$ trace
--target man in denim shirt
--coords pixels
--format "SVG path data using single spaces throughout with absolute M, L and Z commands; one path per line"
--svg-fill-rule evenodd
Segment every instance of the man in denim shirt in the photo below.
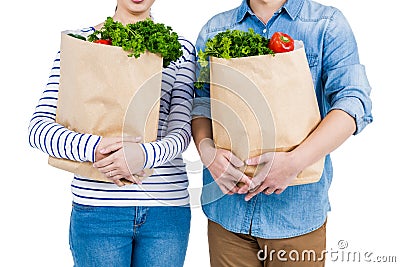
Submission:
M 324 6 L 310 0 L 244 0 L 239 7 L 216 15 L 207 22 L 199 34 L 196 46 L 198 50 L 204 50 L 206 41 L 220 32 L 230 29 L 247 30 L 251 27 L 257 33 L 269 38 L 275 32 L 279 31 L 287 33 L 295 39 L 303 41 L 315 88 L 316 95 L 323 120 L 310 136 L 292 152 L 267 153 L 257 158 L 249 159 L 246 163 L 250 164 L 267 163 L 259 175 L 253 178 L 253 183 L 236 168 L 244 164 L 229 151 L 215 148 L 213 144 L 209 105 L 209 90 L 197 90 L 192 124 L 194 140 L 202 160 L 207 169 L 203 171 L 204 186 L 202 196 L 203 209 L 209 220 L 208 228 L 211 266 L 323 266 L 326 234 L 325 225 L 330 206 L 328 196 L 328 192 L 332 179 L 332 166 L 329 154 L 353 134 L 359 134 L 372 120 L 371 111 L 370 88 L 363 65 L 360 65 L 356 41 L 349 25 L 342 13 L 335 8 Z M 301 170 L 325 156 L 324 172 L 319 182 L 310 184 L 287 187 Z M 239 180 L 245 183 L 245 187 L 239 189 L 236 185 Z M 254 192 L 248 191 L 254 187 L 254 182 L 257 186 Z M 305 252 L 311 256 L 301 257 Z

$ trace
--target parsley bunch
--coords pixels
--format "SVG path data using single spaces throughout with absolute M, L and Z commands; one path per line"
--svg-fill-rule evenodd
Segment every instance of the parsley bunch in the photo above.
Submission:
M 249 28 L 248 32 L 237 30 L 228 30 L 219 33 L 205 43 L 205 49 L 204 53 L 201 49 L 198 53 L 198 61 L 201 67 L 200 74 L 198 80 L 195 84 L 195 87 L 201 89 L 205 83 L 209 82 L 209 67 L 208 60 L 209 56 L 228 59 L 234 58 L 274 54 L 274 52 L 268 48 L 268 44 L 269 40 L 263 36 L 255 33 L 253 29 Z
M 88 41 L 92 42 L 101 39 L 112 41 L 112 45 L 121 47 L 126 51 L 130 53 L 128 56 L 137 58 L 147 50 L 152 53 L 159 54 L 163 59 L 163 66 L 166 67 L 173 61 L 177 60 L 183 53 L 181 49 L 181 45 L 178 40 L 178 34 L 172 30 L 172 28 L 161 23 L 155 23 L 150 19 L 148 19 L 131 24 L 123 25 L 122 23 L 114 21 L 111 17 L 108 17 L 100 30 L 96 30 L 95 32 L 88 36 Z

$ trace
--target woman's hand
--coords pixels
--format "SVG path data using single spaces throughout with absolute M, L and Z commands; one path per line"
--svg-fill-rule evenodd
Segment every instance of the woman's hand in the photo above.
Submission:
M 109 156 L 109 154 L 101 153 L 100 152 L 100 151 L 113 144 L 122 143 L 123 140 L 122 137 L 102 137 L 95 151 L 95 162 L 99 161 Z
M 121 138 L 112 140 L 107 140 L 108 144 L 107 145 L 103 145 L 98 149 L 98 153 L 101 155 L 102 159 L 95 162 L 93 166 L 101 172 L 110 180 L 119 186 L 123 186 L 125 185 L 120 179 L 125 179 L 133 183 L 140 184 L 141 182 L 141 176 L 145 175 L 143 171 L 144 161 L 144 155 L 139 143 L 138 143 L 142 138 L 124 137 L 123 140 Z

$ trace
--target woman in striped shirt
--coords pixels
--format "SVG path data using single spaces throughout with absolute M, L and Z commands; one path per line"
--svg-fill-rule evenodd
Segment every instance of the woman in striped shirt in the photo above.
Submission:
M 29 129 L 29 142 L 31 146 L 39 149 L 53 157 L 62 158 L 83 162 L 91 162 L 103 172 L 108 172 L 104 165 L 112 162 L 121 164 L 121 171 L 111 171 L 110 183 L 101 182 L 75 175 L 71 186 L 73 201 L 70 225 L 70 244 L 75 266 L 94 266 L 99 267 L 108 266 L 183 266 L 188 240 L 190 224 L 190 212 L 187 174 L 181 153 L 188 147 L 191 138 L 190 113 L 192 108 L 193 84 L 195 77 L 195 50 L 193 45 L 183 38 L 179 38 L 184 55 L 163 70 L 158 137 L 155 142 L 139 144 L 139 139 L 129 142 L 83 133 L 73 132 L 55 122 L 60 74 L 60 58 L 58 53 L 51 71 L 48 83 L 30 122 Z M 150 17 L 150 8 L 155 0 L 117 0 L 117 8 L 113 19 L 124 24 L 131 23 Z M 129 169 L 139 172 L 147 168 L 154 168 L 153 174 L 138 184 L 122 186 L 120 179 L 125 178 L 135 182 L 134 177 L 124 177 L 119 174 Z M 72 32 L 87 36 L 101 25 Z M 122 149 L 126 152 L 126 162 Z M 107 156 L 111 150 L 115 152 Z

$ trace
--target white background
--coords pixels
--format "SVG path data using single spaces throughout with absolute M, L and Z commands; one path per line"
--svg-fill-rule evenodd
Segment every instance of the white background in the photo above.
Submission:
M 2 23 L 0 48 L 1 76 L 1 145 L 3 157 L 0 169 L 2 183 L 0 187 L 1 206 L 0 215 L 0 266 L 73 266 L 68 244 L 68 232 L 71 203 L 70 185 L 71 175 L 48 166 L 46 155 L 29 147 L 27 137 L 27 126 L 35 106 L 46 83 L 53 59 L 59 47 L 59 32 L 66 29 L 74 29 L 97 24 L 113 13 L 116 1 L 74 0 L 65 1 L 51 0 L 33 1 L 1 1 L 0 6 Z M 399 44 L 397 15 L 391 1 L 333 0 L 319 1 L 340 8 L 350 22 L 358 41 L 361 61 L 365 66 L 372 87 L 373 111 L 375 121 L 360 135 L 349 139 L 345 144 L 332 154 L 334 166 L 334 180 L 330 192 L 333 211 L 329 215 L 327 248 L 335 251 L 339 240 L 348 241 L 348 251 L 373 252 L 374 256 L 396 256 L 399 263 L 400 257 L 398 242 L 400 221 L 398 216 L 399 202 L 399 138 L 396 125 L 399 120 L 399 89 L 398 80 Z M 170 25 L 179 33 L 194 42 L 201 27 L 215 13 L 235 7 L 240 4 L 241 0 L 205 0 L 201 1 L 179 0 L 157 0 L 153 10 L 156 19 Z M 194 207 L 186 266 L 208 266 L 208 253 L 206 233 L 206 221 L 200 208 Z M 339 262 L 328 261 L 327 266 L 396 266 L 396 264 L 376 264 L 370 263 L 346 264 Z M 200 186 L 201 175 L 190 175 L 191 187 Z M 198 156 L 192 146 L 185 156 L 194 161 Z

